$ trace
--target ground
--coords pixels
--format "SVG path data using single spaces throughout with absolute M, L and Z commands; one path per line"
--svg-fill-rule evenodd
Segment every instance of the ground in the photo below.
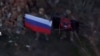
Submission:
M 15 41 L 11 43 L 7 43 L 6 39 L 5 41 L 2 40 L 0 44 L 1 44 L 0 47 L 0 56 L 80 56 L 78 53 L 77 47 L 71 42 L 65 39 L 61 40 L 58 38 L 56 37 L 58 36 L 51 36 L 49 40 L 48 41 L 44 39 L 46 38 L 42 37 L 38 40 L 35 40 L 34 36 L 35 37 L 33 32 L 28 32 L 27 34 L 19 37 L 19 36 L 13 38 L 17 38 L 12 40 Z M 27 48 L 26 45 L 29 45 L 30 47 L 31 48 Z M 18 45 L 16 46 L 13 44 L 18 43 Z M 8 38 L 7 39 L 8 41 Z

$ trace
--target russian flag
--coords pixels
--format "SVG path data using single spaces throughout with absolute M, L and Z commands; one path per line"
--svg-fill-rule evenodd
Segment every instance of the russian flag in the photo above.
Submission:
M 52 21 L 49 21 L 49 20 L 38 17 L 27 14 L 25 14 L 25 27 L 26 27 L 32 30 L 33 31 L 46 34 L 51 34 Z

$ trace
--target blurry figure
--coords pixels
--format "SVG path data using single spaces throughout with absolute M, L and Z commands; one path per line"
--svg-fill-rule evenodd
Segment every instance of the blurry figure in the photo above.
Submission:
M 17 11 L 20 12 L 22 11 L 20 7 L 21 6 L 17 6 Z
M 23 17 L 21 13 L 20 13 L 17 18 L 16 25 L 17 23 L 16 28 L 16 32 L 17 34 L 21 34 L 23 27 Z
M 72 13 L 70 10 L 66 10 L 66 12 L 68 15 Z
M 74 18 L 76 17 L 71 15 L 71 24 L 72 28 L 71 33 L 71 40 L 72 42 L 74 40 L 74 36 L 78 38 L 80 37 L 78 35 L 79 31 L 79 27 L 80 21 L 79 23 L 78 18 Z
M 66 13 L 64 13 L 64 16 L 68 18 L 66 19 L 69 19 L 70 23 L 69 21 L 70 25 L 71 28 L 65 32 L 69 32 L 67 34 L 63 33 L 61 34 L 64 34 L 63 36 L 67 37 L 65 35 L 69 35 L 68 36 L 68 40 L 73 41 L 73 39 L 74 35 L 78 37 L 78 34 L 77 34 L 79 31 L 79 21 L 77 20 L 78 19 L 73 16 L 71 11 L 70 10 L 66 10 Z M 68 23 L 65 19 L 64 21 L 67 23 Z M 67 27 L 66 25 L 65 27 Z M 61 39 L 63 39 L 62 37 Z M 63 23 L 63 25 L 64 25 L 64 24 Z
M 61 19 L 60 25 L 62 30 L 61 37 L 60 39 L 68 38 L 66 39 L 70 40 L 70 38 L 69 33 L 72 28 L 71 26 L 71 22 L 69 18 L 67 17 L 69 16 L 62 18 Z
M 66 9 L 63 13 L 63 16 L 68 16 L 68 18 L 70 14 L 71 16 L 72 12 L 71 11 L 67 9 L 67 11 Z
M 44 8 L 39 8 L 39 14 L 44 15 Z
M 43 8 L 39 8 L 39 14 L 37 16 L 42 18 L 50 20 L 50 19 L 45 13 L 45 9 Z M 36 40 L 38 40 L 40 36 L 40 33 L 37 32 L 36 35 Z M 49 40 L 47 35 L 45 33 L 44 35 L 47 41 L 48 40 Z

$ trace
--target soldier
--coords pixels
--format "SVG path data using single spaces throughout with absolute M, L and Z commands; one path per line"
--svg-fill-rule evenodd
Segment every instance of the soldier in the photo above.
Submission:
M 37 16 L 42 18 L 50 20 L 50 19 L 46 14 L 44 8 L 39 8 L 39 12 Z M 38 31 L 36 34 L 36 40 L 38 40 L 40 36 L 40 33 Z M 44 34 L 46 38 L 47 41 L 48 39 L 48 38 L 46 34 Z
M 68 33 L 70 33 L 68 32 L 72 29 L 71 25 L 71 21 L 68 16 L 61 18 L 60 26 L 62 30 L 61 36 L 62 35 L 60 39 L 66 38 L 67 36 L 68 41 L 70 37 Z

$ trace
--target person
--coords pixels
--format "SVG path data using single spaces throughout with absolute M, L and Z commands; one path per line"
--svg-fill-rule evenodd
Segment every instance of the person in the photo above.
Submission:
M 39 12 L 37 16 L 42 18 L 50 20 L 50 19 L 46 14 L 44 8 L 39 8 Z M 34 40 L 38 40 L 40 36 L 40 33 L 38 32 L 36 32 L 36 39 Z M 47 41 L 48 40 L 49 40 L 46 34 L 44 34 L 44 35 Z
M 76 16 L 71 15 L 71 23 L 72 29 L 70 35 L 71 33 L 71 37 L 70 40 L 73 41 L 74 41 L 74 36 L 78 38 L 79 38 L 78 33 L 79 33 L 79 29 L 80 21 L 79 23 L 78 18 L 74 17 Z
M 20 13 L 18 17 L 17 18 L 16 25 L 17 23 L 16 27 L 17 25 L 16 29 L 16 33 L 19 34 L 21 33 L 23 28 L 24 28 L 23 25 L 23 17 L 21 13 Z
M 69 33 L 72 28 L 71 26 L 71 22 L 69 18 L 67 17 L 69 16 L 66 16 L 61 18 L 60 27 L 62 29 L 61 38 L 59 39 L 63 39 L 67 37 L 68 41 L 70 38 L 70 37 L 68 33 Z

